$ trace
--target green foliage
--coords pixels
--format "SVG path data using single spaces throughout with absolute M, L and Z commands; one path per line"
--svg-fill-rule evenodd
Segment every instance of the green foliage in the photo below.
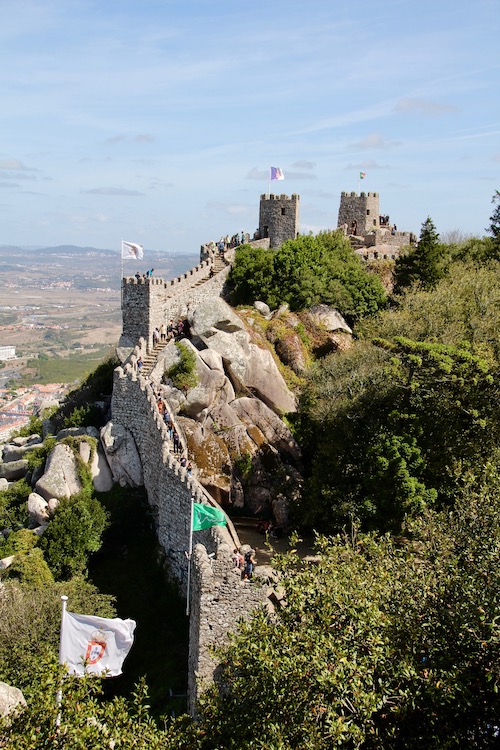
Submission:
M 452 502 L 457 476 L 495 457 L 500 419 L 498 364 L 473 354 L 467 347 L 417 342 L 396 336 L 392 343 L 379 341 L 377 345 L 357 345 L 351 352 L 327 358 L 312 375 L 302 400 L 299 433 L 311 466 L 307 489 L 297 517 L 323 530 L 339 529 L 353 517 L 372 527 L 398 529 L 406 516 L 421 512 L 428 505 Z
M 41 446 L 33 449 L 25 454 L 25 456 L 28 462 L 28 469 L 32 471 L 41 467 L 44 466 L 46 460 L 49 454 L 55 446 L 57 441 L 54 437 L 47 437 Z
M 14 532 L 10 533 L 7 539 L 0 547 L 0 553 L 3 558 L 14 554 L 25 554 L 30 552 L 36 545 L 38 540 L 37 536 L 33 534 L 33 531 L 24 528 Z
M 244 453 L 234 460 L 234 466 L 241 475 L 243 479 L 248 479 L 252 472 L 253 468 L 253 464 L 252 455 L 249 453 Z
M 474 353 L 493 356 L 500 360 L 498 329 L 500 322 L 500 290 L 498 282 L 498 263 L 494 261 L 476 263 L 470 258 L 454 262 L 448 275 L 439 281 L 432 291 L 415 288 L 408 289 L 399 297 L 397 306 L 383 311 L 372 319 L 363 321 L 357 328 L 357 334 L 369 339 L 377 336 L 392 340 L 395 336 L 404 336 L 415 340 L 457 345 L 466 342 Z
M 394 290 L 396 294 L 404 288 L 419 282 L 425 290 L 433 288 L 445 272 L 443 265 L 444 248 L 439 243 L 439 236 L 429 216 L 422 226 L 419 242 L 416 248 L 401 256 L 396 261 L 394 279 Z
M 63 499 L 57 508 L 54 516 L 41 539 L 40 544 L 50 569 L 57 580 L 65 580 L 85 572 L 89 554 L 98 551 L 101 545 L 103 532 L 107 525 L 107 514 L 99 501 L 92 497 L 77 495 L 67 499 Z
M 24 427 L 20 429 L 18 434 L 22 437 L 27 437 L 33 434 L 42 434 L 42 422 L 41 418 L 35 415 L 31 415 L 28 424 Z
M 54 697 L 60 685 L 63 670 L 55 663 L 55 659 L 45 656 L 37 667 L 35 673 L 41 687 L 32 694 L 29 706 L 5 720 L 0 719 L 0 746 L 6 750 L 41 750 L 49 747 L 62 750 L 90 748 L 94 750 L 109 750 L 113 748 L 135 748 L 139 750 L 196 750 L 196 730 L 185 732 L 186 718 L 178 720 L 168 720 L 165 727 L 159 728 L 150 716 L 147 690 L 143 681 L 137 686 L 131 699 L 116 698 L 110 701 L 102 701 L 103 681 L 92 677 L 66 677 L 62 684 L 62 703 L 60 709 L 60 729 L 55 729 L 58 710 Z
M 69 416 L 64 419 L 63 426 L 65 428 L 88 426 L 92 424 L 90 416 L 93 407 L 89 404 L 85 404 L 79 407 L 75 407 L 69 415 Z
M 54 583 L 45 579 L 41 586 L 34 582 L 26 582 L 20 586 L 18 582 L 5 582 L 0 599 L 0 680 L 16 686 L 22 689 L 27 700 L 39 689 L 43 689 L 48 675 L 39 674 L 37 666 L 43 653 L 50 653 L 55 658 L 58 652 L 61 612 L 61 595 L 68 595 L 72 611 L 107 617 L 116 616 L 113 597 L 99 593 L 95 587 L 80 577 L 63 583 Z M 32 552 L 41 552 L 36 547 Z M 49 700 L 54 701 L 54 693 Z M 37 679 L 41 680 L 38 687 Z
M 498 556 L 500 507 L 498 493 L 467 486 L 458 499 L 452 515 L 428 513 L 408 530 L 413 539 L 400 546 L 388 537 L 379 539 L 369 536 L 318 540 L 320 556 L 316 564 L 302 564 L 293 554 L 276 560 L 287 606 L 278 610 L 272 622 L 263 611 L 250 622 L 242 622 L 230 646 L 221 652 L 220 691 L 215 687 L 201 698 L 199 727 L 204 737 L 203 748 L 307 748 L 319 750 L 337 747 L 364 750 L 440 750 L 444 747 L 490 748 L 497 747 L 496 727 L 500 704 L 500 639 L 497 595 L 500 578 Z
M 94 401 L 108 398 L 112 392 L 113 374 L 118 362 L 115 356 L 108 357 L 101 361 L 93 371 L 89 373 L 76 389 L 69 393 L 58 411 L 53 417 L 53 421 L 56 431 L 66 426 L 87 426 L 92 425 L 98 427 L 103 426 L 105 421 L 105 414 L 95 407 Z M 95 355 L 92 361 L 95 362 Z
M 273 298 L 274 259 L 275 255 L 274 251 L 261 248 L 254 248 L 247 245 L 242 245 L 237 248 L 235 255 L 235 260 L 228 279 L 233 286 L 232 300 L 235 305 L 248 303 L 257 300 L 266 301 Z
M 176 342 L 175 345 L 179 354 L 179 361 L 168 370 L 167 375 L 170 379 L 175 387 L 185 392 L 198 385 L 198 378 L 196 370 L 196 354 L 182 342 Z
M 246 248 L 236 253 L 235 262 L 229 280 L 233 287 L 233 300 L 236 304 L 251 303 L 257 299 L 262 300 L 274 308 L 285 302 L 289 304 L 291 310 L 301 310 L 318 303 L 324 303 L 335 307 L 352 320 L 364 315 L 370 315 L 385 304 L 385 293 L 379 279 L 374 275 L 367 273 L 348 242 L 340 232 L 322 232 L 315 237 L 303 236 L 286 242 L 276 251 Z
M 13 483 L 5 490 L 0 492 L 0 528 L 9 528 L 16 529 L 24 526 L 27 520 L 27 499 L 32 490 L 24 478 Z
M 26 586 L 38 588 L 52 584 L 54 580 L 53 576 L 44 558 L 42 550 L 38 548 L 34 548 L 23 554 L 17 554 L 11 566 L 6 571 L 3 580 L 14 580 Z

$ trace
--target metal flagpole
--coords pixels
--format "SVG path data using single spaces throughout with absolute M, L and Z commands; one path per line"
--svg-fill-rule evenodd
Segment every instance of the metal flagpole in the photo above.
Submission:
M 61 599 L 62 605 L 61 622 L 60 633 L 59 656 L 59 664 L 62 665 L 62 643 L 64 623 L 68 597 L 62 594 Z M 56 727 L 59 728 L 61 721 L 61 714 L 62 692 L 62 676 L 60 685 L 56 695 L 56 703 L 58 708 L 58 712 L 56 718 Z
M 188 557 L 188 566 L 187 589 L 186 614 L 188 617 L 190 613 L 190 593 L 191 571 L 191 562 L 193 546 L 193 532 L 194 510 L 194 498 L 191 498 L 190 528 L 190 535 Z

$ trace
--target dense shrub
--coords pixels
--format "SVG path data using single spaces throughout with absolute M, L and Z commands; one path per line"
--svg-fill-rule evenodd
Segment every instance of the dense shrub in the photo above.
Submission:
M 303 236 L 286 242 L 276 251 L 245 246 L 236 252 L 235 262 L 228 281 L 233 285 L 233 300 L 235 304 L 252 303 L 257 299 L 264 301 L 273 309 L 284 303 L 288 303 L 291 310 L 302 310 L 320 302 L 333 306 L 352 321 L 363 315 L 370 315 L 386 303 L 386 295 L 378 277 L 367 272 L 343 235 L 338 232 L 321 232 L 316 236 Z

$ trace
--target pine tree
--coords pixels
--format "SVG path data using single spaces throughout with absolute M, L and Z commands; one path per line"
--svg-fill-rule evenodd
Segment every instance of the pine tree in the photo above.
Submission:
M 492 240 L 492 257 L 495 258 L 500 259 L 500 191 L 496 190 L 495 194 L 492 198 L 492 202 L 495 206 L 494 212 L 490 218 L 491 223 L 487 231 L 489 231 L 493 237 Z
M 420 282 L 425 289 L 431 289 L 443 275 L 442 256 L 442 247 L 439 242 L 439 235 L 430 217 L 422 224 L 419 242 L 416 249 L 407 255 L 401 257 L 396 261 L 395 272 L 395 291 L 398 292 L 416 282 Z

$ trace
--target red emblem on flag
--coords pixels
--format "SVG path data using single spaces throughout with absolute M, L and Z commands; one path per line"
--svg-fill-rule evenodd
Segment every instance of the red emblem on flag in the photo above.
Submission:
M 98 631 L 92 634 L 91 640 L 88 641 L 85 659 L 85 663 L 88 665 L 94 665 L 103 657 L 107 646 L 106 637 L 105 633 L 102 631 Z

